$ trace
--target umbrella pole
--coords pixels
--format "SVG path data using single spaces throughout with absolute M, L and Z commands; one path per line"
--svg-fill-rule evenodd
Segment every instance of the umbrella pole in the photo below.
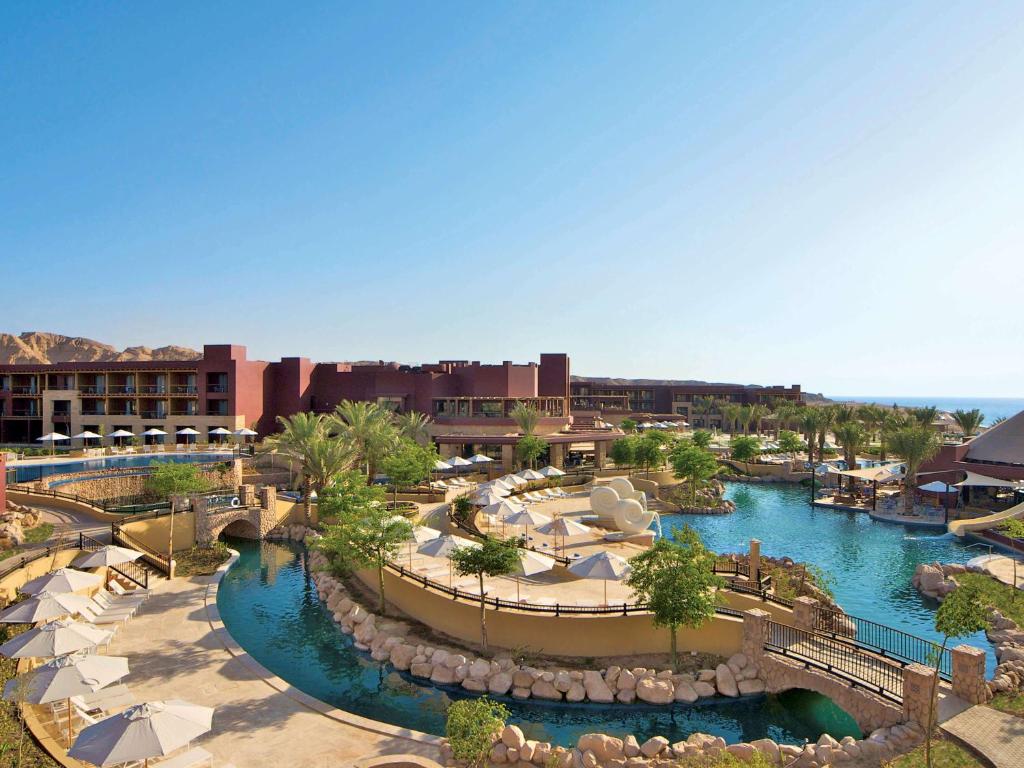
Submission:
M 70 749 L 73 739 L 72 713 L 70 696 L 66 701 L 68 714 L 68 744 Z
M 517 594 L 517 602 L 521 602 L 520 597 L 520 580 L 518 576 L 516 576 Z
M 606 607 L 608 605 L 607 590 L 607 579 L 605 579 L 604 582 L 604 603 Z

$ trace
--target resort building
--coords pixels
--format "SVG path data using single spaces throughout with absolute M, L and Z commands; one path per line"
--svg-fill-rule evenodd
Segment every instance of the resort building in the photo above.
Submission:
M 721 428 L 724 417 L 714 409 L 706 407 L 712 402 L 743 405 L 768 404 L 778 400 L 786 400 L 798 404 L 802 402 L 801 385 L 764 387 L 727 384 L 624 384 L 575 381 L 571 383 L 571 406 L 574 414 L 586 414 L 616 423 L 625 418 L 638 419 L 683 419 L 696 428 Z
M 940 480 L 954 482 L 961 480 L 964 473 L 970 472 L 985 477 L 1013 481 L 1024 480 L 1024 410 L 1014 416 L 994 426 L 983 433 L 963 443 L 943 445 L 936 457 L 922 465 L 919 474 L 936 474 Z

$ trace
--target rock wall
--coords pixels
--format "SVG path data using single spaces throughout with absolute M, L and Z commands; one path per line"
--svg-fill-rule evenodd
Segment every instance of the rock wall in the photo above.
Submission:
M 95 501 L 139 497 L 145 495 L 145 483 L 152 470 L 148 467 L 118 468 L 52 475 L 34 484 L 41 490 L 51 489 L 63 493 L 71 494 Z M 224 466 L 219 463 L 212 465 L 199 465 L 209 467 L 200 471 L 200 475 L 214 488 L 231 486 L 232 471 L 220 471 L 212 468 Z M 52 485 L 55 481 L 70 480 L 59 485 Z
M 3 512 L 0 512 L 0 550 L 12 549 L 25 543 L 25 530 L 35 527 L 40 521 L 40 513 L 36 510 L 26 506 L 7 501 Z

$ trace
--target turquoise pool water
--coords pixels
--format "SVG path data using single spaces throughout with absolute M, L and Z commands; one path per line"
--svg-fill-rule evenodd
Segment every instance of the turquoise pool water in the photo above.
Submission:
M 190 453 L 184 454 L 166 453 L 108 457 L 75 461 L 68 461 L 49 463 L 33 463 L 8 468 L 8 481 L 16 483 L 31 482 L 51 475 L 117 468 L 148 466 L 152 462 L 195 463 L 225 461 L 228 454 L 206 453 Z
M 434 734 L 444 733 L 445 713 L 451 701 L 462 696 L 461 689 L 442 690 L 421 684 L 355 650 L 349 637 L 340 632 L 316 594 L 303 548 L 293 545 L 230 540 L 242 556 L 225 577 L 218 594 L 218 606 L 224 622 L 233 637 L 264 666 L 308 694 L 362 716 Z M 572 746 L 581 734 L 598 730 L 621 736 L 632 733 L 641 741 L 659 733 L 675 741 L 697 731 L 720 735 L 730 741 L 750 740 L 767 736 L 783 743 L 800 743 L 827 731 L 835 736 L 860 735 L 852 720 L 823 696 L 796 690 L 784 695 L 671 707 L 525 703 L 506 698 L 512 721 L 520 725 L 529 737 Z
M 697 530 L 709 548 L 719 552 L 746 552 L 750 538 L 759 538 L 763 555 L 784 556 L 820 566 L 834 577 L 834 596 L 846 612 L 941 643 L 941 637 L 934 630 L 935 601 L 923 597 L 911 586 L 911 578 L 918 563 L 963 562 L 988 552 L 950 534 L 874 521 L 867 514 L 812 508 L 808 502 L 809 489 L 793 486 L 727 484 L 726 497 L 736 502 L 736 512 L 722 516 L 665 516 L 661 522 L 665 532 L 685 523 Z M 983 633 L 960 640 L 986 650 L 990 675 L 996 664 L 992 650 Z

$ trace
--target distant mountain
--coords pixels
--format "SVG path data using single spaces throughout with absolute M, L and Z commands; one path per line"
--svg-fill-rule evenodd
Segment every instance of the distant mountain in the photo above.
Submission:
M 82 337 L 73 337 L 38 331 L 29 331 L 19 335 L 0 333 L 0 364 L 39 364 L 73 362 L 161 361 L 184 361 L 201 359 L 202 353 L 189 348 L 178 346 L 166 346 L 153 349 L 143 346 L 134 346 L 118 351 L 115 347 Z
M 709 382 L 697 380 L 645 379 L 641 378 L 637 379 L 605 377 L 591 377 L 572 375 L 571 382 L 598 384 L 604 386 L 709 386 L 736 385 L 722 382 Z M 821 393 L 802 392 L 803 398 L 806 402 L 832 402 Z M 756 387 L 760 388 L 764 385 L 752 384 L 743 386 Z

